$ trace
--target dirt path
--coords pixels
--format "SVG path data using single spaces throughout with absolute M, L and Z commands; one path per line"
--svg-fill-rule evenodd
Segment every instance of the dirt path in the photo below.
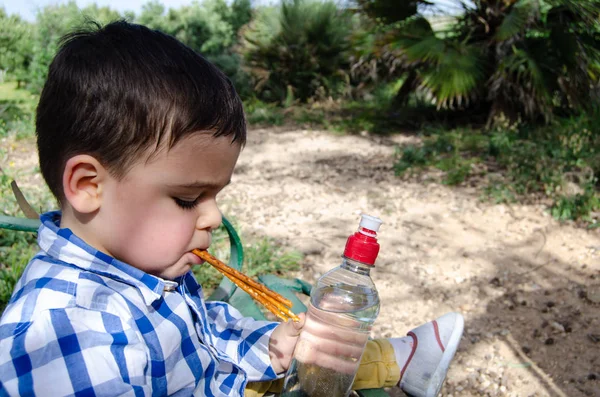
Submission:
M 459 311 L 466 317 L 465 334 L 443 390 L 442 396 L 600 396 L 600 233 L 557 224 L 541 207 L 517 205 L 510 206 L 481 203 L 477 190 L 404 182 L 393 175 L 394 144 L 408 138 L 398 137 L 384 139 L 355 136 L 336 136 L 326 132 L 273 130 L 252 130 L 230 188 L 224 192 L 224 212 L 235 216 L 246 234 L 268 235 L 307 254 L 302 273 L 304 279 L 312 281 L 329 268 L 338 264 L 347 236 L 354 231 L 361 212 L 379 216 L 385 221 L 380 234 L 381 252 L 374 275 L 382 301 L 382 309 L 373 331 L 374 336 L 401 336 L 414 327 L 449 311 Z
M 301 277 L 311 282 L 325 271 L 338 264 L 347 236 L 354 232 L 361 212 L 379 216 L 384 220 L 380 235 L 381 250 L 374 276 L 382 301 L 381 313 L 374 327 L 373 336 L 401 336 L 414 327 L 449 311 L 460 311 L 465 317 L 465 333 L 441 396 L 600 396 L 600 235 L 598 231 L 588 231 L 558 224 L 541 207 L 516 205 L 510 207 L 480 202 L 476 188 L 449 188 L 443 185 L 405 182 L 393 175 L 394 145 L 409 138 L 399 136 L 385 139 L 355 136 L 336 136 L 326 132 L 270 130 L 252 130 L 231 185 L 223 192 L 222 210 L 241 224 L 244 235 L 269 236 L 306 254 Z M 25 189 L 39 189 L 41 180 L 35 170 L 36 160 L 32 143 L 2 141 L 9 163 L 28 171 L 19 173 L 19 180 Z M 393 396 L 403 396 L 399 390 L 392 390 Z

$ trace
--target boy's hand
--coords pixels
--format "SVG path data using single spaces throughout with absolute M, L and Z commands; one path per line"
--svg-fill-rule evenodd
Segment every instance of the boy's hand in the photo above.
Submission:
M 280 373 L 286 371 L 289 367 L 295 346 L 305 321 L 305 314 L 302 313 L 297 316 L 300 318 L 300 322 L 294 322 L 290 320 L 277 326 L 271 335 L 269 343 L 269 353 L 272 365 L 276 373 Z

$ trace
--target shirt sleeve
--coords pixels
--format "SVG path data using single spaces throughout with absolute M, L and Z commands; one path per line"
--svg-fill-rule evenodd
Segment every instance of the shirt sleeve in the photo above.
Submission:
M 249 381 L 263 381 L 276 379 L 277 375 L 272 367 L 269 355 L 269 341 L 272 333 L 279 323 L 266 321 L 258 321 L 249 317 L 245 317 L 234 307 L 224 302 L 206 301 L 208 325 L 214 338 L 213 342 L 216 348 L 228 356 L 241 368 L 246 372 Z
M 147 353 L 136 332 L 128 327 L 124 329 L 121 320 L 114 315 L 80 308 L 46 310 L 40 313 L 29 323 L 11 324 L 4 324 L 0 333 L 11 331 L 13 337 L 3 338 L 0 344 L 0 385 L 8 395 L 37 395 L 60 396 L 81 394 L 103 396 L 113 395 L 142 396 L 151 395 L 151 388 L 146 381 L 145 371 L 148 364 Z M 12 331 L 4 327 L 13 327 Z

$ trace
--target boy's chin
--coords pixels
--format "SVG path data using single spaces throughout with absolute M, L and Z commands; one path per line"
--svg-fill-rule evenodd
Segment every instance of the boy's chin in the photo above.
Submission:
M 171 280 L 179 277 L 185 274 L 190 271 L 193 266 L 204 264 L 204 260 L 195 255 L 190 252 L 188 252 L 174 264 L 163 270 L 159 276 L 160 278 Z
M 174 265 L 164 270 L 160 273 L 155 275 L 165 280 L 173 280 L 185 274 L 191 270 L 192 266 L 191 264 Z

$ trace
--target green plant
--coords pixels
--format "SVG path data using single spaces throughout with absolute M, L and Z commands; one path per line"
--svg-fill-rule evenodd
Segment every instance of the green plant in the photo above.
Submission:
M 37 250 L 35 235 L 28 233 L 18 232 L 6 230 L 0 230 L 0 311 L 1 313 L 9 300 L 13 292 L 15 285 L 20 277 L 26 265 L 33 256 Z
M 321 110 L 317 110 L 301 108 L 293 112 L 293 120 L 297 123 L 302 125 L 321 126 L 326 124 L 326 119 L 325 112 Z
M 413 98 L 434 104 L 437 109 L 447 109 L 451 111 L 470 110 L 469 115 L 481 114 L 490 121 L 504 113 L 514 120 L 521 116 L 533 121 L 540 119 L 548 121 L 556 115 L 590 110 L 598 100 L 600 77 L 600 28 L 597 21 L 600 11 L 600 0 L 516 0 L 506 1 L 484 0 L 479 1 L 447 0 L 442 7 L 439 2 L 424 0 L 400 2 L 393 0 L 358 0 L 358 9 L 371 21 L 373 38 L 366 40 L 361 36 L 357 44 L 353 69 L 361 71 L 363 81 L 404 78 L 403 84 L 397 91 L 395 101 L 397 108 L 403 108 Z
M 550 210 L 553 217 L 561 221 L 572 220 L 577 220 L 581 219 L 587 221 L 592 221 L 590 214 L 600 209 L 600 197 L 594 188 L 592 184 L 587 184 L 583 193 L 579 193 L 573 196 L 559 196 Z
M 462 157 L 456 155 L 443 158 L 435 164 L 438 169 L 446 172 L 443 183 L 449 185 L 457 185 L 465 181 L 471 173 L 471 167 L 472 161 L 463 159 Z
M 451 185 L 459 184 L 472 176 L 476 169 L 479 176 L 488 172 L 487 183 L 483 188 L 482 196 L 495 202 L 513 202 L 529 195 L 544 196 L 553 200 L 552 214 L 559 219 L 580 219 L 591 221 L 589 214 L 594 211 L 598 198 L 598 180 L 600 169 L 600 130 L 597 113 L 589 113 L 581 116 L 557 119 L 550 124 L 534 128 L 500 117 L 491 131 L 481 131 L 463 128 L 459 128 L 448 131 L 440 128 L 429 128 L 424 131 L 421 145 L 411 145 L 397 150 L 394 168 L 398 175 L 408 170 L 433 167 L 444 171 L 443 183 Z M 582 189 L 583 193 L 575 194 L 564 191 Z
M 245 112 L 248 123 L 259 125 L 283 125 L 285 117 L 283 109 L 272 103 L 265 103 L 255 98 L 245 101 L 244 104 Z
M 397 160 L 394 165 L 394 170 L 396 175 L 401 175 L 405 173 L 408 169 L 414 168 L 423 167 L 428 164 L 429 160 L 429 156 L 425 149 L 421 147 L 414 145 L 409 145 L 401 149 L 396 147 L 396 156 Z
M 0 83 L 0 137 L 7 136 L 11 134 L 15 135 L 17 139 L 32 137 L 35 132 L 34 119 L 35 107 L 37 104 L 38 97 L 23 89 L 19 89 L 17 84 L 13 82 Z
M 287 250 L 273 240 L 265 237 L 260 239 L 254 243 L 245 246 L 245 271 L 249 276 L 254 277 L 263 274 L 274 274 L 286 276 L 288 272 L 296 271 L 300 269 L 300 263 L 304 256 L 300 252 L 292 250 Z
M 245 33 L 241 48 L 248 66 L 256 81 L 255 89 L 260 98 L 272 102 L 283 103 L 290 95 L 289 89 L 291 86 L 293 97 L 305 103 L 311 98 L 323 98 L 340 93 L 348 81 L 348 60 L 345 52 L 349 49 L 350 14 L 337 6 L 333 1 L 307 0 L 283 0 L 278 7 L 263 7 L 258 10 L 256 16 Z
M 496 204 L 505 203 L 512 203 L 516 201 L 516 197 L 514 192 L 508 184 L 501 182 L 491 182 L 484 188 L 483 197 L 491 201 Z

